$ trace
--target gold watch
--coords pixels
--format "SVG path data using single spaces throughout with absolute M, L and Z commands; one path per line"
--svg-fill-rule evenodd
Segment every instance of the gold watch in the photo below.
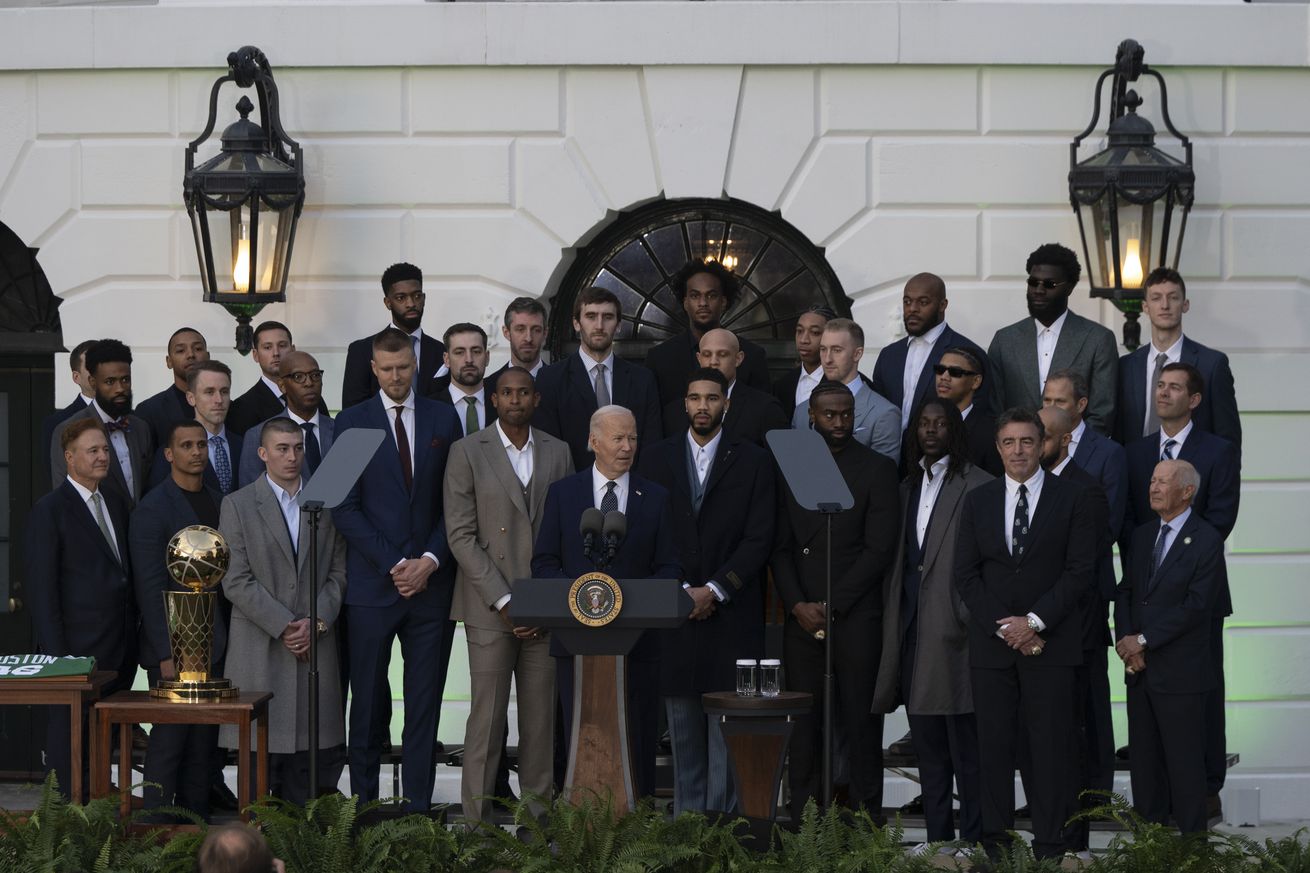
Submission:
M 321 636 L 326 634 L 328 630 L 328 624 L 321 617 L 316 620 L 316 630 L 318 635 Z

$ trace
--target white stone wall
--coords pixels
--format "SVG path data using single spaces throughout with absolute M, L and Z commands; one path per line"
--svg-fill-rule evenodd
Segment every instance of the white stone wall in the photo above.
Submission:
M 1246 435 L 1242 515 L 1229 544 L 1237 613 L 1228 628 L 1229 744 L 1244 760 L 1229 786 L 1262 788 L 1265 817 L 1310 817 L 1310 752 L 1304 740 L 1310 687 L 1310 535 L 1306 527 L 1310 390 L 1300 373 L 1309 364 L 1310 86 L 1306 7 L 1244 5 L 774 2 L 744 3 L 265 5 L 244 10 L 246 27 L 204 6 L 0 11 L 0 219 L 33 246 L 63 305 L 65 342 L 116 334 L 138 350 L 137 393 L 142 398 L 167 384 L 161 349 L 173 327 L 194 324 L 248 385 L 254 365 L 228 351 L 233 323 L 219 308 L 200 304 L 194 250 L 180 198 L 183 147 L 203 126 L 208 90 L 228 50 L 253 40 L 267 51 L 277 71 L 286 128 L 305 145 L 308 189 L 287 304 L 268 308 L 328 370 L 327 397 L 337 400 L 345 343 L 386 323 L 376 278 L 387 264 L 405 258 L 425 269 L 430 331 L 460 319 L 491 324 L 511 296 L 552 293 L 572 254 L 613 213 L 660 197 L 732 197 L 776 210 L 824 249 L 868 333 L 871 356 L 899 330 L 899 290 L 908 274 L 930 269 L 948 280 L 951 324 L 985 345 L 995 329 L 1025 315 L 1021 282 L 1025 254 L 1042 241 L 1078 242 L 1065 184 L 1068 141 L 1090 118 L 1092 84 L 1123 35 L 1143 40 L 1149 61 L 1166 67 L 1174 121 L 1195 140 L 1197 194 L 1182 261 L 1193 303 L 1187 333 L 1232 354 Z M 1079 294 L 1074 308 L 1119 330 L 1118 313 Z M 1146 83 L 1144 114 L 1157 119 L 1156 88 Z M 220 129 L 237 96 L 234 89 L 221 100 Z M 459 696 L 464 678 L 455 668 L 449 693 Z

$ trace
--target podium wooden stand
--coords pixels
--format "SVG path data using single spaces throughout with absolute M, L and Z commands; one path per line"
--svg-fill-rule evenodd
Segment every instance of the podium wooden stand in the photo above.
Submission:
M 574 658 L 574 694 L 568 766 L 564 790 L 565 799 L 576 804 L 591 797 L 612 796 L 616 807 L 626 812 L 635 809 L 635 780 L 631 756 L 631 736 L 628 722 L 626 657 L 645 631 L 678 628 L 694 606 L 678 580 L 664 579 L 616 580 L 622 593 L 622 608 L 617 617 L 604 626 L 590 627 L 575 619 L 570 607 L 570 592 L 574 579 L 528 579 L 516 581 L 509 610 L 516 625 L 547 628 Z

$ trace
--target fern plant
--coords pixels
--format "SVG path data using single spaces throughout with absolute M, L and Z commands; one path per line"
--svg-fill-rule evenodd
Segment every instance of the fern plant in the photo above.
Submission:
M 774 873 L 911 873 L 936 869 L 928 857 L 908 856 L 902 844 L 904 833 L 899 821 L 884 827 L 878 826 L 866 812 L 833 807 L 821 815 L 812 798 L 804 808 L 799 828 L 794 833 L 776 828 L 773 851 L 759 861 L 758 870 Z

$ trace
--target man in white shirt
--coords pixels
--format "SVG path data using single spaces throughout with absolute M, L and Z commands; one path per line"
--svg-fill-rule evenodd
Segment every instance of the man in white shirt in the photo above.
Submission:
M 495 421 L 495 409 L 488 401 L 489 388 L 484 380 L 488 360 L 487 335 L 479 325 L 465 322 L 452 325 L 444 332 L 443 343 L 446 348 L 444 363 L 449 372 L 444 376 L 433 380 L 429 396 L 433 399 L 452 406 L 460 422 L 465 437 Z

